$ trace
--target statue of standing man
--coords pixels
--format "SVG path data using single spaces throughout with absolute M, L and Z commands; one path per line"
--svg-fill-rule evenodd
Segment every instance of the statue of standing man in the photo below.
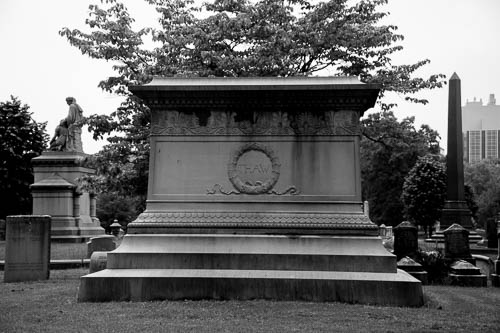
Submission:
M 70 151 L 83 152 L 81 136 L 82 130 L 81 131 L 83 116 L 83 111 L 81 107 L 76 103 L 76 99 L 72 97 L 67 97 L 66 101 L 69 106 L 68 114 L 66 118 L 66 122 L 68 126 L 68 133 L 67 150 Z

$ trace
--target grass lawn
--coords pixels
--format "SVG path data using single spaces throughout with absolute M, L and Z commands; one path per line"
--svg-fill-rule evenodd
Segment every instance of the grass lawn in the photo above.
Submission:
M 47 281 L 19 283 L 3 283 L 3 272 L 0 272 L 0 332 L 200 332 L 386 332 L 497 332 L 500 325 L 500 288 L 465 288 L 445 286 L 425 286 L 426 305 L 421 308 L 382 307 L 333 303 L 283 302 L 257 300 L 253 301 L 184 301 L 104 303 L 76 303 L 76 297 L 80 276 L 86 274 L 86 269 L 51 271 L 51 279 Z

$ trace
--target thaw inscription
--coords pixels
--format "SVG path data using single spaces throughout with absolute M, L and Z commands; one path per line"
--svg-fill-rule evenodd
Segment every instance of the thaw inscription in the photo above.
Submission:
M 219 184 L 215 184 L 212 188 L 207 190 L 207 194 L 215 194 L 218 192 L 225 195 L 236 194 L 272 194 L 279 195 L 288 194 L 295 195 L 300 193 L 293 185 L 282 192 L 273 190 L 279 178 L 281 165 L 277 156 L 271 148 L 258 143 L 247 143 L 232 153 L 228 165 L 228 177 L 235 190 L 227 191 Z

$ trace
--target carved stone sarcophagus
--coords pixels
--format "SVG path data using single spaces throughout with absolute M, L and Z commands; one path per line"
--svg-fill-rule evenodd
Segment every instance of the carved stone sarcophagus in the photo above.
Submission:
M 374 105 L 378 92 L 377 87 L 364 84 L 353 78 L 257 78 L 235 79 L 222 78 L 180 79 L 157 79 L 147 85 L 132 88 L 133 93 L 142 98 L 151 109 L 152 114 L 150 171 L 147 209 L 129 228 L 130 233 L 201 232 L 308 234 L 376 234 L 377 228 L 362 211 L 359 159 L 360 117 L 364 111 Z

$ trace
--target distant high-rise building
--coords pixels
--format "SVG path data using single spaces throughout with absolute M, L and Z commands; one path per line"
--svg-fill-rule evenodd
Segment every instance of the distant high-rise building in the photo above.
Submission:
M 490 94 L 488 102 L 485 106 L 481 98 L 478 102 L 475 97 L 473 101 L 466 100 L 466 105 L 462 107 L 462 126 L 464 145 L 464 159 L 468 162 L 476 162 L 485 159 L 495 159 L 500 158 L 500 105 L 496 104 L 495 94 Z

